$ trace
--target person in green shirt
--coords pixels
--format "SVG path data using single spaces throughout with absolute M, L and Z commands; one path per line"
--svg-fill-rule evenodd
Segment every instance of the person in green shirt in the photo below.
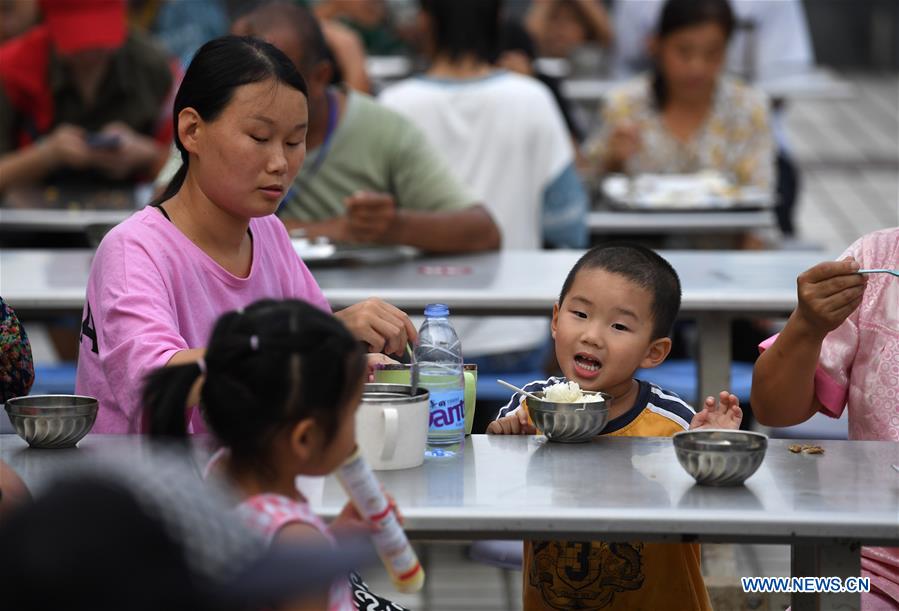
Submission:
M 333 71 L 330 55 L 316 19 L 307 9 L 287 2 L 274 2 L 261 6 L 239 20 L 232 29 L 234 34 L 258 36 L 279 47 L 298 67 L 309 85 L 309 125 L 306 141 L 308 156 L 278 214 L 290 231 L 301 229 L 309 237 L 325 236 L 335 241 L 410 245 L 431 252 L 464 252 L 498 249 L 501 233 L 487 210 L 463 189 L 417 128 L 400 115 L 378 104 L 370 97 L 340 86 L 329 86 Z

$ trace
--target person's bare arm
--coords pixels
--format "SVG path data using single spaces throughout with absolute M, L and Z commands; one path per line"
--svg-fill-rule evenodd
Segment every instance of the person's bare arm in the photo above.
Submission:
M 178 351 L 172 356 L 166 364 L 166 366 L 175 366 L 196 363 L 205 357 L 206 348 L 197 348 Z M 193 385 L 186 401 L 185 407 L 198 405 L 200 401 L 200 393 L 205 377 L 201 375 Z
M 68 166 L 78 168 L 85 167 L 91 163 L 92 153 L 85 140 L 85 132 L 80 128 L 70 125 L 64 124 L 59 126 L 51 133 L 33 145 L 0 156 L 0 192 L 14 186 L 38 183 L 46 176 L 61 166 Z
M 757 420 L 763 425 L 779 427 L 796 425 L 807 420 L 823 407 L 815 395 L 814 378 L 822 344 L 826 335 L 845 321 L 861 302 L 866 282 L 864 276 L 857 274 L 858 263 L 851 259 L 842 261 L 821 263 L 804 272 L 798 277 L 798 305 L 778 339 L 759 357 L 754 369 L 750 403 Z
M 460 211 L 444 212 L 400 211 L 398 221 L 389 233 L 389 240 L 394 243 L 410 245 L 431 252 L 472 252 L 499 249 L 501 242 L 501 235 L 493 219 L 484 207 L 478 205 Z
M 327 545 L 328 541 L 323 534 L 310 525 L 299 523 L 290 523 L 280 529 L 276 536 L 276 542 L 281 544 L 304 545 L 311 545 L 321 547 Z M 322 585 L 322 591 L 316 594 L 306 596 L 301 599 L 278 607 L 278 611 L 322 611 L 328 608 L 328 589 L 330 584 Z
M 290 232 L 302 230 L 303 235 L 310 238 L 325 237 L 334 242 L 347 242 L 351 241 L 347 229 L 347 221 L 346 216 L 340 216 L 320 221 L 304 221 L 293 219 L 283 219 L 286 229 Z
M 169 148 L 162 145 L 153 139 L 137 132 L 123 122 L 114 122 L 107 125 L 101 130 L 101 134 L 118 137 L 119 145 L 112 149 L 107 150 L 101 149 L 94 151 L 92 157 L 92 165 L 96 167 L 112 178 L 121 179 L 125 178 L 136 172 L 144 172 L 151 176 L 155 176 L 162 167 L 169 156 Z
M 396 307 L 377 298 L 370 298 L 334 313 L 335 317 L 342 321 L 354 337 L 368 345 L 370 352 L 381 352 L 386 354 L 403 355 L 407 343 L 417 341 L 417 331 L 408 316 Z
M 468 252 L 497 249 L 501 240 L 499 230 L 489 213 L 480 204 L 460 210 L 446 211 L 417 211 L 398 208 L 393 197 L 384 193 L 359 192 L 346 199 L 348 233 L 355 241 L 388 244 L 399 244 L 413 246 L 429 252 Z
M 354 31 L 339 22 L 331 20 L 322 20 L 321 25 L 323 34 L 334 55 L 342 74 L 344 82 L 352 88 L 360 92 L 370 93 L 371 86 L 366 69 L 366 59 L 365 50 L 360 38 Z
M 614 40 L 614 30 L 608 13 L 599 0 L 579 0 L 588 24 L 592 31 L 595 38 L 600 45 L 607 48 L 611 47 Z

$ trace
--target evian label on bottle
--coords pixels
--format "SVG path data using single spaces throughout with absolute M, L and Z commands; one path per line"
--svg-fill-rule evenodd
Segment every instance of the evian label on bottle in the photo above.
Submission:
M 455 434 L 464 429 L 464 391 L 460 389 L 448 389 L 446 390 L 430 390 L 430 413 L 429 430 L 430 434 L 438 433 L 445 434 Z

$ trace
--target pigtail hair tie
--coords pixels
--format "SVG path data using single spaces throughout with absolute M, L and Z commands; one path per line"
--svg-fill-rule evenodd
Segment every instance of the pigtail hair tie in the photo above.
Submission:
M 251 336 L 249 341 L 251 350 L 256 351 L 258 350 L 259 346 L 259 339 L 258 335 L 253 335 Z
M 200 371 L 201 375 L 205 376 L 207 373 L 207 368 L 205 360 L 202 356 L 197 361 L 196 363 Z

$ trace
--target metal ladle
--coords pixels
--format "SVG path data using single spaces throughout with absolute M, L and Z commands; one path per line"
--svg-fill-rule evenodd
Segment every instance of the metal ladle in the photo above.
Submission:
M 419 367 L 416 359 L 414 350 L 412 347 L 411 343 L 407 343 L 406 349 L 410 359 L 410 378 L 411 396 L 415 396 L 417 393 L 419 381 Z

